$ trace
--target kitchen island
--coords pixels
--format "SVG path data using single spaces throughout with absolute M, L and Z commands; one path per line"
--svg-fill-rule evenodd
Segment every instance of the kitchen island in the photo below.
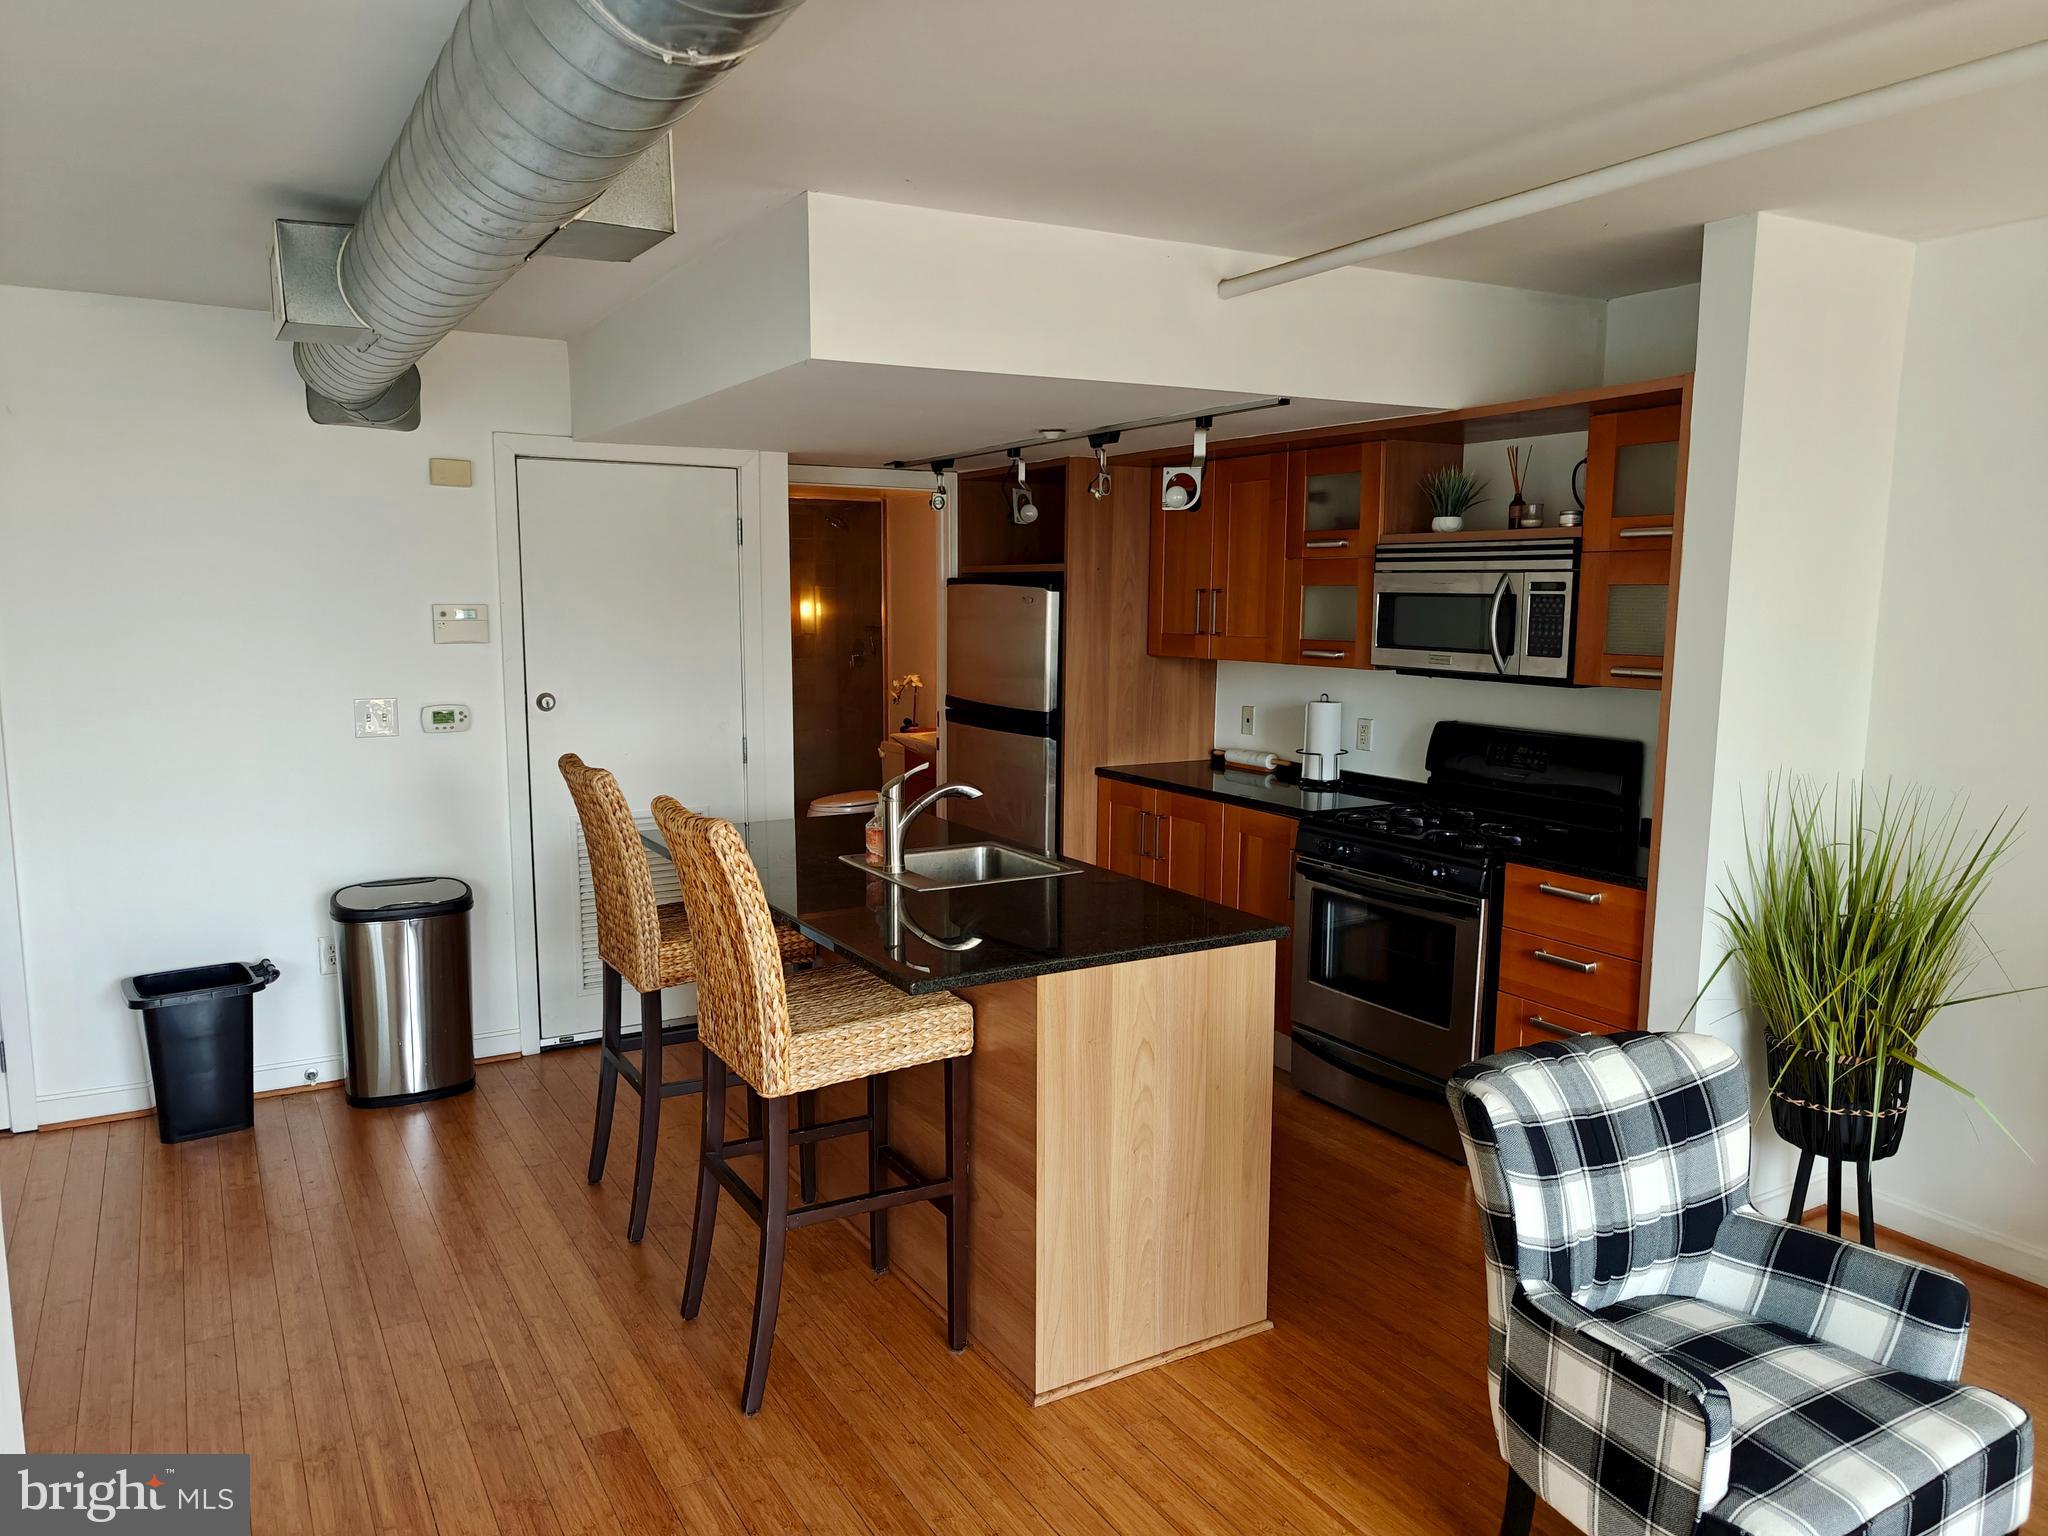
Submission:
M 742 829 L 772 909 L 834 955 L 914 994 L 950 989 L 973 1005 L 971 1343 L 1038 1404 L 1267 1328 L 1273 946 L 1284 926 L 1089 865 L 1052 877 L 912 892 L 841 860 L 862 846 L 858 817 L 755 822 Z M 891 1077 L 889 1140 L 917 1164 L 942 1166 L 940 1071 L 927 1066 Z M 892 1269 L 943 1311 L 944 1223 L 929 1206 L 906 1206 L 891 1216 Z M 865 1187 L 866 1147 L 849 1137 L 820 1146 L 820 1196 L 830 1199 Z M 981 834 L 925 818 L 910 833 L 911 848 L 988 841 Z M 820 1119 L 863 1112 L 864 1092 L 857 1083 L 821 1093 Z

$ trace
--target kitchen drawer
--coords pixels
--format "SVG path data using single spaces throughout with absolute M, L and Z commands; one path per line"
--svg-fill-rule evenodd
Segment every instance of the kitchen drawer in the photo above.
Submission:
M 1615 1025 L 1574 1013 L 1551 1004 L 1534 1002 L 1507 992 L 1499 992 L 1497 996 L 1494 1040 L 1496 1052 L 1574 1035 L 1622 1033 Z
M 1504 927 L 1501 937 L 1500 986 L 1505 991 L 1597 1020 L 1612 1027 L 1633 1028 L 1637 1024 L 1641 966 L 1637 961 L 1544 935 Z
M 1505 874 L 1503 925 L 1526 933 L 1550 936 L 1637 961 L 1644 954 L 1645 892 L 1639 889 L 1510 863 Z

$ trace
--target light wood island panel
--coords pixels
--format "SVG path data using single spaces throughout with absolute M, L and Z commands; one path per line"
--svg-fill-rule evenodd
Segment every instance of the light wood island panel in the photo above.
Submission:
M 971 1344 L 1037 1404 L 1266 1328 L 1271 1149 L 1273 944 L 1264 942 L 964 989 L 976 1012 L 972 1134 Z M 922 1167 L 941 1167 L 939 1072 L 919 1067 L 891 1080 L 891 1141 Z M 943 1222 L 930 1208 L 911 1206 L 891 1216 L 892 1267 L 936 1308 L 944 1296 Z M 865 1175 L 865 1150 L 852 1138 L 823 1148 L 819 1187 L 826 1198 L 856 1191 Z M 821 1117 L 859 1112 L 862 1091 L 856 1086 L 822 1095 Z

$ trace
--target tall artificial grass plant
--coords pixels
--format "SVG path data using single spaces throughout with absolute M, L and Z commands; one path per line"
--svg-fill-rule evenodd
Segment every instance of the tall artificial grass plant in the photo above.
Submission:
M 1971 922 L 1993 872 L 2011 848 L 2019 815 L 2001 810 L 1983 831 L 1966 831 L 1962 801 L 1939 803 L 1922 789 L 1870 791 L 1854 779 L 1825 786 L 1789 777 L 1770 786 L 1760 828 L 1745 824 L 1746 877 L 1721 891 L 1720 918 L 1730 943 L 1720 965 L 1734 963 L 1766 1036 L 1776 1123 L 1786 1131 L 1782 1105 L 1825 1117 L 1848 1155 L 1883 1156 L 1896 1148 L 1911 1072 L 1917 1071 L 1981 1104 L 1976 1094 L 1928 1063 L 1921 1050 L 1925 1031 L 1942 1010 L 2030 989 L 1968 990 L 1970 977 L 1988 955 Z M 1887 1139 L 1880 1123 L 1885 1116 L 1899 1116 Z

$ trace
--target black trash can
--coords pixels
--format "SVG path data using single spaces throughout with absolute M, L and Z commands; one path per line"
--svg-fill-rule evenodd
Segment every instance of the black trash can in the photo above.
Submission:
M 130 1007 L 142 1011 L 161 1141 L 171 1144 L 253 1127 L 253 995 L 278 978 L 279 970 L 266 958 L 251 965 L 238 962 L 146 974 L 125 979 L 122 986 Z

